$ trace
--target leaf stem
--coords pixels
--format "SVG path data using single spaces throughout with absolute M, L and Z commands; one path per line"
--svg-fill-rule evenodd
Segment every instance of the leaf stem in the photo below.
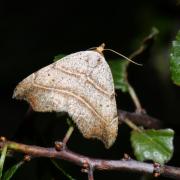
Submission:
M 141 129 L 137 126 L 131 121 L 127 118 L 123 121 L 129 126 L 129 127 L 135 131 L 141 132 Z
M 132 59 L 144 52 L 148 47 L 149 43 L 150 44 L 149 42 L 153 40 L 157 35 L 159 32 L 157 28 L 153 27 L 150 34 L 146 37 L 145 37 L 141 43 L 140 47 L 132 53 L 129 57 L 129 59 Z M 126 76 L 126 80 L 128 84 L 128 87 L 129 93 L 136 107 L 136 112 L 143 113 L 141 112 L 145 112 L 144 111 L 138 98 L 137 94 L 136 94 L 134 89 L 133 88 L 129 83 L 127 78 Z
M 2 149 L 0 160 L 0 178 L 1 180 L 3 168 L 5 159 L 6 157 L 7 149 L 8 145 L 6 144 L 5 143 Z
M 74 126 L 71 125 L 66 133 L 66 134 L 63 140 L 63 144 L 66 144 L 68 141 L 74 130 Z
M 136 108 L 136 112 L 141 113 L 143 112 L 143 109 L 137 95 L 133 87 L 128 83 L 128 90 L 131 97 L 133 101 Z

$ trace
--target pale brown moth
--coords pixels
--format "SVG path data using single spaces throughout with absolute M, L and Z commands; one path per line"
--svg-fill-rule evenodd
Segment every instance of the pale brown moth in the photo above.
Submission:
M 90 50 L 77 52 L 69 55 L 33 73 L 18 84 L 14 91 L 13 98 L 22 99 L 29 102 L 34 111 L 43 112 L 60 112 L 64 111 L 68 113 L 79 129 L 85 138 L 96 138 L 100 140 L 104 143 L 106 148 L 110 148 L 116 139 L 118 130 L 118 121 L 113 78 L 110 68 L 102 54 L 102 47 L 99 47 L 95 50 Z

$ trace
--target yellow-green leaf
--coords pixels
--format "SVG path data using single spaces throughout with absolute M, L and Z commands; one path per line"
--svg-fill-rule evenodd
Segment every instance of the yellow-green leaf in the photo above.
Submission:
M 2 176 L 2 172 L 3 170 L 4 164 L 7 152 L 7 144 L 5 144 L 2 149 L 0 160 L 0 180 Z
M 2 180 L 10 180 L 17 170 L 21 167 L 24 162 L 25 161 L 21 161 L 11 167 L 5 172 L 3 177 Z

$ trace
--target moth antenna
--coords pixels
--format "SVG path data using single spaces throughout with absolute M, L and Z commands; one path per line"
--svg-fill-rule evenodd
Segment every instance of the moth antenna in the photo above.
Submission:
M 130 62 L 131 62 L 137 65 L 141 66 L 143 65 L 132 60 L 120 53 L 114 50 L 110 49 L 102 49 L 105 50 L 110 51 L 122 57 Z M 99 48 L 99 47 L 98 46 L 98 48 Z
M 98 48 L 96 47 L 92 47 L 90 48 L 86 49 L 88 50 L 96 50 Z
M 103 55 L 103 51 L 107 51 L 105 50 L 109 51 L 110 51 L 122 57 L 130 62 L 131 62 L 137 65 L 141 66 L 143 65 L 134 61 L 122 54 L 112 49 L 106 49 L 108 48 L 105 49 L 105 43 L 102 43 L 100 46 L 96 47 L 92 47 L 87 50 L 94 50 L 98 52 Z

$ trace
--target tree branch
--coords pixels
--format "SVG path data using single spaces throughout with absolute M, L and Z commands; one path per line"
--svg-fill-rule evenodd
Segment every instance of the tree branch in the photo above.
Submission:
M 120 160 L 112 160 L 96 159 L 81 155 L 71 151 L 67 148 L 66 144 L 73 130 L 72 126 L 68 131 L 63 142 L 55 142 L 55 147 L 48 148 L 31 145 L 27 145 L 11 141 L 8 141 L 3 137 L 0 138 L 0 148 L 7 146 L 8 150 L 19 152 L 34 158 L 35 157 L 45 157 L 58 159 L 62 159 L 73 163 L 77 165 L 82 167 L 82 171 L 88 173 L 88 179 L 93 180 L 94 178 L 93 174 L 94 170 L 98 170 L 109 171 L 113 170 L 120 171 L 126 171 L 140 173 L 152 174 L 155 176 L 159 176 L 159 175 L 168 177 L 173 178 L 180 178 L 180 168 L 173 167 L 167 166 L 158 166 L 154 164 L 146 163 L 137 161 L 127 158 Z M 144 113 L 132 113 L 121 110 L 118 110 L 119 123 L 125 122 L 126 118 L 134 123 L 134 124 L 143 126 L 147 128 L 153 128 L 157 129 L 161 125 L 159 120 L 149 116 Z
M 62 159 L 73 163 L 83 168 L 85 167 L 89 168 L 88 174 L 89 178 L 89 179 L 93 179 L 93 170 L 112 171 L 110 170 L 123 171 L 127 171 L 139 173 L 143 173 L 157 175 L 157 170 L 159 174 L 160 175 L 166 177 L 172 178 L 177 179 L 175 178 L 180 178 L 180 168 L 168 166 L 164 165 L 165 166 L 159 166 L 159 170 L 154 164 L 141 162 L 129 159 L 125 160 L 124 159 L 120 160 L 112 160 L 96 159 L 81 155 L 71 151 L 64 147 L 61 151 L 57 151 L 54 147 L 48 148 L 31 145 L 27 145 L 10 141 L 4 141 L 0 142 L 0 146 L 1 148 L 5 145 L 7 145 L 9 150 L 12 150 L 26 154 L 27 154 L 33 157 L 46 157 L 51 158 Z M 88 164 L 88 166 L 86 165 L 84 164 Z

